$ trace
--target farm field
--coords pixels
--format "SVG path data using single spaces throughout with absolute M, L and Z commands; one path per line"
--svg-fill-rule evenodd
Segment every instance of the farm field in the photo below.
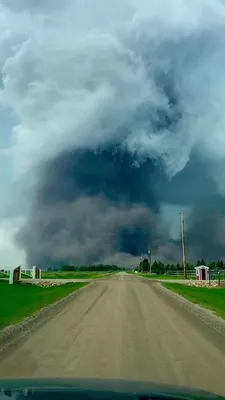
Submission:
M 182 280 L 184 279 L 184 275 L 183 274 L 177 275 L 172 275 L 162 274 L 158 275 L 154 273 L 144 273 L 140 274 L 140 273 L 135 275 L 140 276 L 144 278 L 156 280 Z M 196 279 L 195 276 L 191 276 L 187 278 L 191 280 L 195 280 Z
M 114 273 L 113 272 L 105 271 L 107 272 L 101 271 L 97 272 L 87 271 L 88 272 L 78 271 L 71 272 L 63 271 L 45 271 L 43 270 L 41 274 L 42 279 L 95 279 L 110 274 Z

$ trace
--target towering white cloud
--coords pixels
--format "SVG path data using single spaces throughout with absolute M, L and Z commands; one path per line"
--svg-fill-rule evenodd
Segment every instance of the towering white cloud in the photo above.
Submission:
M 7 0 L 2 3 L 0 21 L 2 34 L 0 55 L 3 84 L 1 99 L 9 105 L 17 117 L 19 122 L 14 127 L 13 147 L 15 154 L 16 168 L 30 165 L 70 147 L 93 147 L 114 137 L 118 134 L 124 136 L 121 141 L 130 149 L 144 156 L 162 157 L 170 174 L 174 174 L 185 166 L 193 148 L 199 148 L 213 162 L 214 158 L 223 158 L 225 116 L 222 111 L 225 105 L 224 50 L 224 36 L 225 6 L 220 0 L 196 1 L 174 0 L 168 4 L 162 1 L 117 1 L 111 6 L 106 2 L 96 0 L 92 2 L 82 1 L 67 1 L 62 8 L 61 2 L 50 1 L 40 2 L 22 0 L 17 2 Z M 168 116 L 175 112 L 163 87 L 157 84 L 157 77 L 161 74 L 174 81 L 174 90 L 179 101 L 179 120 L 175 126 L 155 128 L 155 124 L 161 117 L 158 110 Z M 146 111 L 141 121 L 134 121 L 140 107 Z M 130 129 L 121 133 L 121 128 L 125 126 Z
M 172 0 L 168 3 L 163 0 L 117 0 L 113 2 L 100 0 L 68 0 L 63 2 L 54 0 L 37 1 L 33 0 L 3 0 L 0 9 L 0 67 L 2 80 L 0 87 L 0 107 L 8 107 L 13 116 L 12 125 L 11 152 L 14 164 L 14 174 L 31 172 L 37 167 L 68 150 L 86 150 L 117 143 L 123 149 L 135 155 L 137 164 L 149 158 L 162 166 L 171 179 L 184 169 L 193 154 L 205 162 L 205 174 L 216 182 L 216 190 L 223 195 L 225 190 L 225 160 L 224 156 L 225 140 L 225 77 L 224 73 L 225 55 L 225 6 L 223 0 Z

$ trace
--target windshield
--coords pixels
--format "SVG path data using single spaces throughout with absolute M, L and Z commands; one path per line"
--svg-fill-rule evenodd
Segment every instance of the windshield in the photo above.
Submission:
M 225 395 L 225 286 L 225 243 L 224 236 L 225 104 L 225 5 L 223 0 L 67 0 L 0 0 L 0 255 L 0 378 L 37 378 L 112 379 L 155 384 L 173 386 Z

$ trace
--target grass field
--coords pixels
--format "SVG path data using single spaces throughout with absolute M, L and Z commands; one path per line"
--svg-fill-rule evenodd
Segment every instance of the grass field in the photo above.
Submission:
M 7 279 L 9 278 L 9 275 L 4 273 L 0 272 L 0 279 L 4 278 Z M 21 278 L 24 279 L 29 278 L 31 277 L 26 274 L 22 273 L 21 274 Z
M 103 271 L 97 272 L 81 272 L 77 271 L 73 272 L 69 272 L 57 271 L 59 272 L 53 271 L 45 271 L 43 270 L 41 274 L 42 279 L 91 279 L 98 278 L 105 275 L 111 273 L 109 272 L 101 272 Z
M 9 279 L 9 275 L 4 273 L 0 272 L 0 279 L 4 279 L 2 278 L 6 279 Z M 27 275 L 28 274 L 21 273 L 21 278 L 24 279 L 31 279 L 31 276 Z
M 47 287 L 46 288 L 37 286 L 21 284 L 9 285 L 7 281 L 0 281 L 0 301 L 1 305 L 0 320 L 0 329 L 1 329 L 8 325 L 17 323 L 24 318 L 30 316 L 45 306 L 55 302 L 56 301 L 77 290 L 86 285 L 88 283 L 73 283 L 59 286 Z
M 223 318 L 225 318 L 225 287 L 217 288 L 211 288 L 199 287 L 187 286 L 182 284 L 170 283 L 163 283 L 162 285 L 171 290 L 181 295 L 187 299 L 194 303 L 199 304 L 213 311 L 218 315 Z
M 3 278 L 8 278 L 8 275 L 1 272 L 0 271 L 0 276 L 1 280 Z
M 164 275 L 158 275 L 153 273 L 149 274 L 151 273 L 147 274 L 136 274 L 137 276 L 139 275 L 145 278 L 149 279 L 153 279 L 170 280 L 168 279 L 175 280 L 180 280 L 184 279 L 184 275 L 175 275 L 177 276 L 168 275 L 162 274 Z
M 114 271 L 110 272 L 110 271 L 103 272 L 105 271 L 93 272 L 71 272 L 57 271 L 59 272 L 53 271 L 48 271 L 42 270 L 42 271 L 41 275 L 42 279 L 97 279 L 109 274 L 115 273 Z M 28 274 L 21 273 L 21 278 L 24 279 L 31 279 L 31 276 L 27 275 Z M 8 275 L 0 272 L 0 279 L 4 278 L 7 279 L 10 277 Z

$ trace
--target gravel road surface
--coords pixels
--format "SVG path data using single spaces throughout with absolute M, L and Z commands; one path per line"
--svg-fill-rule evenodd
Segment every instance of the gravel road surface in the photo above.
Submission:
M 17 377 L 25 376 L 32 377 L 64 377 L 117 378 L 148 381 L 159 383 L 180 385 L 212 391 L 216 393 L 225 395 L 225 336 L 221 333 L 215 331 L 189 311 L 180 306 L 179 301 L 156 282 L 152 282 L 126 274 L 118 274 L 101 280 L 97 280 L 85 287 L 77 298 L 65 305 L 63 309 L 38 329 L 13 346 L 7 354 L 3 354 L 0 364 L 0 376 Z

